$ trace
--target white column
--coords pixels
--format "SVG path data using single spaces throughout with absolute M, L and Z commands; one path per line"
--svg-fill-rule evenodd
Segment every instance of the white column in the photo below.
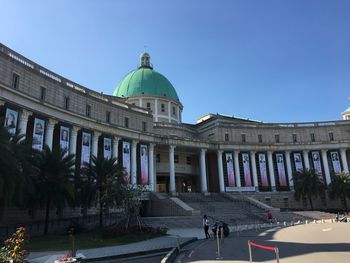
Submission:
M 331 182 L 331 180 L 329 168 L 327 154 L 327 150 L 321 150 L 322 156 L 323 166 L 325 171 L 326 185 L 329 185 Z
M 47 127 L 45 132 L 46 134 L 45 139 L 45 143 L 52 151 L 53 137 L 54 127 L 57 122 L 56 120 L 49 119 L 47 122 Z
M 239 151 L 234 151 L 234 164 L 235 172 L 237 187 L 241 187 L 240 171 L 239 162 Z
M 154 111 L 155 121 L 158 122 L 158 99 L 155 99 L 155 110 Z
M 157 164 L 156 159 L 155 157 L 153 162 L 154 164 L 153 168 L 154 166 L 154 176 L 153 174 L 154 180 L 153 184 L 154 186 L 154 191 L 157 192 Z M 154 152 L 154 156 L 156 156 L 156 152 Z
M 292 169 L 291 164 L 290 153 L 291 153 L 290 151 L 286 151 L 285 154 L 286 159 L 287 171 L 288 178 L 290 189 L 292 189 L 294 185 L 292 174 Z
M 70 141 L 70 146 L 69 153 L 72 154 L 76 154 L 77 138 L 78 129 L 80 128 L 73 126 L 71 130 Z
M 96 157 L 97 159 L 98 151 L 98 141 L 101 134 L 100 132 L 97 132 L 95 130 L 92 138 L 92 155 Z
M 343 171 L 346 173 L 350 173 L 349 172 L 348 164 L 346 154 L 346 149 L 340 149 L 341 158 L 343 167 Z
M 276 191 L 276 187 L 274 171 L 273 163 L 272 152 L 270 151 L 267 152 L 268 160 L 268 164 L 270 177 L 272 190 L 275 191 Z
M 224 178 L 223 171 L 223 165 L 222 156 L 223 152 L 222 150 L 218 150 L 217 153 L 217 158 L 218 172 L 218 176 L 219 182 L 220 192 L 225 192 Z
M 113 158 L 116 158 L 116 162 L 118 162 L 118 154 L 119 142 L 120 138 L 115 136 L 113 139 Z
M 174 145 L 170 145 L 169 148 L 169 160 L 170 178 L 170 188 L 169 186 L 170 193 L 174 193 L 176 192 L 175 181 L 175 173 L 174 156 L 174 151 L 175 147 Z
M 171 123 L 171 103 L 169 100 L 168 105 L 168 113 L 169 123 Z
M 310 165 L 308 153 L 310 152 L 306 150 L 303 151 L 304 167 L 305 165 L 304 169 L 310 169 Z
M 132 141 L 131 158 L 131 183 L 132 185 L 136 185 L 137 183 L 137 163 L 136 159 L 137 153 L 137 147 L 138 141 L 134 140 Z
M 19 123 L 18 127 L 20 131 L 20 134 L 24 134 L 22 135 L 26 136 L 28 120 L 29 116 L 33 113 L 29 111 L 26 111 L 28 110 L 23 109 L 20 115 L 19 119 Z
M 256 164 L 256 160 L 255 156 L 256 152 L 255 151 L 251 151 L 250 154 L 251 163 L 252 169 L 253 179 L 253 183 L 256 190 L 260 189 L 258 187 L 258 185 L 257 171 Z
M 151 143 L 150 145 L 149 143 L 149 153 L 148 157 L 149 165 L 149 182 L 151 189 L 152 193 L 153 192 L 155 191 L 154 178 L 154 147 L 155 145 Z
M 200 152 L 200 170 L 201 188 L 201 192 L 204 193 L 208 192 L 207 187 L 206 167 L 206 158 L 205 160 L 206 153 L 206 149 L 201 149 Z
M 180 112 L 180 108 L 181 107 L 177 106 L 177 115 L 178 123 L 181 123 Z

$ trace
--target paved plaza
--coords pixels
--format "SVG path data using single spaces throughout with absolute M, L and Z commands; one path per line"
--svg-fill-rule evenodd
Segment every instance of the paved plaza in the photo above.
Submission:
M 258 232 L 254 230 L 243 232 L 238 236 L 237 233 L 232 233 L 228 238 L 224 239 L 221 252 L 222 261 L 229 262 L 249 262 L 249 254 L 247 244 L 248 240 L 267 246 L 278 247 L 280 252 L 280 262 L 287 263 L 295 262 L 302 263 L 310 263 L 314 262 L 321 263 L 337 262 L 335 263 L 350 262 L 350 224 L 344 223 L 326 223 L 322 224 L 317 224 L 299 225 L 285 228 L 277 227 L 262 230 Z M 175 262 L 218 262 L 217 249 L 217 243 L 215 239 L 209 240 L 200 240 L 186 247 L 177 258 Z M 269 251 L 253 248 L 253 262 L 276 262 L 274 251 Z

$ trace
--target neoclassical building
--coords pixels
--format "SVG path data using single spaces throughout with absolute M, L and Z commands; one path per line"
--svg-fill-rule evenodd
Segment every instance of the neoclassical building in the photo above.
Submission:
M 107 158 L 115 157 L 126 169 L 130 184 L 144 184 L 150 191 L 175 193 L 180 192 L 284 192 L 293 190 L 292 173 L 303 168 L 314 168 L 326 186 L 331 182 L 331 176 L 342 171 L 349 172 L 348 166 L 350 142 L 350 129 L 349 110 L 343 112 L 344 120 L 300 123 L 267 123 L 215 114 L 209 114 L 202 117 L 194 124 L 182 123 L 181 117 L 183 106 L 174 87 L 167 78 L 153 69 L 149 54 L 141 54 L 139 67 L 122 78 L 113 95 L 107 95 L 91 90 L 61 76 L 37 64 L 0 43 L 0 111 L 4 125 L 9 127 L 10 133 L 18 130 L 33 141 L 33 147 L 40 150 L 46 143 L 50 148 L 61 147 L 76 155 L 76 169 L 90 162 L 91 156 L 103 155 Z

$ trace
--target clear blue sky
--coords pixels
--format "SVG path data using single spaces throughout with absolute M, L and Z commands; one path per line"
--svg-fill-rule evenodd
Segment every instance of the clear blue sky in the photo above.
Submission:
M 90 89 L 111 94 L 124 75 L 137 67 L 140 54 L 146 45 L 155 69 L 166 76 L 173 84 L 184 106 L 183 117 L 184 122 L 194 123 L 197 118 L 208 113 L 220 113 L 271 122 L 311 121 L 340 119 L 340 113 L 349 106 L 350 70 L 350 0 L 343 0 L 215 0 L 210 1 L 198 0 L 139 0 L 80 0 L 34 1 L 1 0 L 0 33 L 0 42 L 47 68 Z

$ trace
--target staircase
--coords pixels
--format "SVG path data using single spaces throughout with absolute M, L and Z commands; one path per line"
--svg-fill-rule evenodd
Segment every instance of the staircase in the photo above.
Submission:
M 261 223 L 266 222 L 266 213 L 264 209 L 254 206 L 249 201 L 232 198 L 224 194 L 214 193 L 204 195 L 201 193 L 179 193 L 178 198 L 179 199 L 197 212 L 189 216 L 178 216 L 156 217 L 149 217 L 143 218 L 144 223 L 158 227 L 177 228 L 202 228 L 202 218 L 205 213 L 210 220 L 210 224 L 212 224 L 216 221 L 222 221 L 232 226 L 236 225 Z M 164 194 L 162 197 L 167 198 Z

